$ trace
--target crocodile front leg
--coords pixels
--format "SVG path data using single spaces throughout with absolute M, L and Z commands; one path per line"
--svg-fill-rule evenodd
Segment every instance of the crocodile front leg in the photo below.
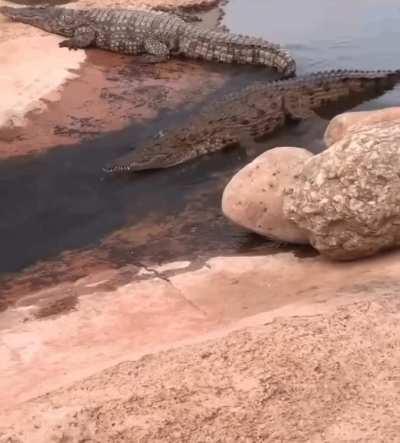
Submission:
M 64 40 L 59 43 L 59 47 L 65 47 L 70 49 L 83 49 L 88 47 L 94 43 L 96 38 L 96 32 L 91 27 L 85 26 L 81 26 L 75 30 L 74 35 L 72 38 Z
M 154 63 L 158 63 L 163 62 L 168 60 L 170 55 L 170 51 L 166 44 L 163 43 L 158 40 L 151 38 L 147 38 L 144 43 L 144 50 L 147 54 L 137 57 L 135 60 L 140 62 L 149 64 Z

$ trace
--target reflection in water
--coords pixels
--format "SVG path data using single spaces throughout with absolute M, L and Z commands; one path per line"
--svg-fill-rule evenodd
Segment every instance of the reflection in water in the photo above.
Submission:
M 249 33 L 281 43 L 290 49 L 298 62 L 299 73 L 325 69 L 351 68 L 366 69 L 396 69 L 400 67 L 400 53 L 398 45 L 400 34 L 400 8 L 397 0 L 354 0 L 347 2 L 336 0 L 304 0 L 300 1 L 284 0 L 253 0 L 249 2 L 242 0 L 230 0 L 225 9 L 224 23 L 236 32 Z

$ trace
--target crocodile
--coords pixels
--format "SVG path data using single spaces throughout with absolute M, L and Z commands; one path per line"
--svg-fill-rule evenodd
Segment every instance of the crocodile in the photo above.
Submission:
M 205 107 L 191 117 L 186 123 L 151 138 L 142 145 L 103 168 L 106 173 L 127 173 L 144 170 L 168 168 L 207 154 L 229 147 L 245 146 L 249 140 L 261 141 L 288 122 L 306 119 L 324 110 L 324 106 L 346 99 L 352 99 L 354 105 L 377 96 L 394 87 L 400 78 L 400 70 L 382 71 L 335 70 L 319 72 L 290 79 L 254 84 Z
M 138 60 L 148 63 L 162 62 L 173 56 L 179 56 L 195 59 L 219 62 L 258 65 L 274 69 L 284 77 L 293 76 L 296 70 L 295 61 L 287 50 L 280 46 L 261 39 L 222 31 L 211 31 L 195 25 L 185 15 L 169 13 L 158 10 L 104 9 L 81 10 L 56 7 L 24 7 L 18 8 L 7 6 L 0 6 L 0 12 L 11 20 L 25 23 L 69 38 L 59 43 L 59 47 L 66 47 L 72 49 L 95 47 L 115 52 L 139 56 Z

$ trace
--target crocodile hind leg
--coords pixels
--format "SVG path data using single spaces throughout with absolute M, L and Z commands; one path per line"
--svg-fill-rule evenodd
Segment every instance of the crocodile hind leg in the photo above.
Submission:
M 86 26 L 81 26 L 75 30 L 73 37 L 69 39 L 64 40 L 59 43 L 59 47 L 64 47 L 75 50 L 79 49 L 83 49 L 88 47 L 93 44 L 96 38 L 96 34 L 95 30 L 90 27 Z
M 135 60 L 141 63 L 149 64 L 160 63 L 168 60 L 170 55 L 170 51 L 168 47 L 163 43 L 155 39 L 150 38 L 145 40 L 144 46 L 144 50 L 147 54 L 136 57 Z

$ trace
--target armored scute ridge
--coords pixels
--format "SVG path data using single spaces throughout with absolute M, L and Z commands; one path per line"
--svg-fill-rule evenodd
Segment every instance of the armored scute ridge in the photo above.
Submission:
M 237 146 L 250 137 L 256 141 L 270 134 L 290 120 L 301 120 L 309 117 L 324 105 L 345 98 L 356 99 L 360 102 L 378 95 L 391 88 L 399 81 L 400 71 L 327 71 L 287 80 L 252 85 L 220 102 L 213 103 L 185 124 L 149 141 L 105 168 L 108 173 L 126 173 L 150 169 L 167 168 L 230 146 Z
M 73 10 L 64 8 L 44 7 L 33 7 L 17 8 L 2 6 L 0 12 L 13 20 L 29 24 L 69 38 L 59 45 L 73 49 L 94 47 L 132 55 L 146 54 L 146 62 L 157 62 L 165 60 L 174 55 L 178 55 L 190 58 L 227 63 L 235 63 L 261 65 L 273 68 L 285 76 L 294 75 L 296 68 L 295 62 L 287 50 L 260 39 L 223 32 L 211 31 L 200 28 L 181 16 L 158 11 L 146 11 L 114 9 Z

